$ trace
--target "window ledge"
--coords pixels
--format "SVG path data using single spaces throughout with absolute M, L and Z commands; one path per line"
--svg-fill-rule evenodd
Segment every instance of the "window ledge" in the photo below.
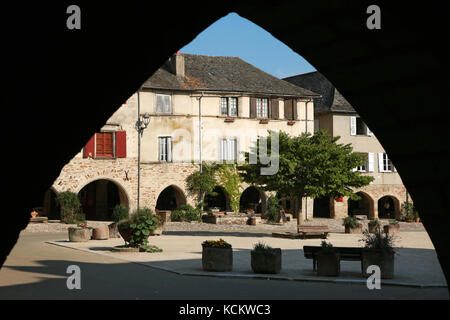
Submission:
M 289 121 L 288 120 L 287 125 L 292 126 L 297 122 L 293 121 Z
M 269 120 L 267 119 L 260 119 L 259 122 L 261 124 L 268 124 L 269 122 Z

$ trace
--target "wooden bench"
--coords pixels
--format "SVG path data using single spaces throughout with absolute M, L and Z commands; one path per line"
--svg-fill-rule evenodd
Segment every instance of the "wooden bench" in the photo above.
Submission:
M 322 238 L 322 239 L 326 239 L 328 236 L 329 230 L 327 226 L 306 226 L 300 225 L 297 230 L 300 236 L 300 238 L 304 239 L 308 236 L 318 236 Z
M 362 252 L 363 248 L 359 247 L 333 247 L 337 249 L 340 255 L 340 260 L 355 261 L 361 261 L 361 267 L 363 270 L 362 259 Z M 308 259 L 313 259 L 313 271 L 316 271 L 317 263 L 317 253 L 321 250 L 321 246 L 304 246 L 303 249 L 304 253 L 304 257 Z

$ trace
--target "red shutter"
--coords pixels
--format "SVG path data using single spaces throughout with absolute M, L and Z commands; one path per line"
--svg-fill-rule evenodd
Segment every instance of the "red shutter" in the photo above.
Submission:
M 252 97 L 250 97 L 250 113 L 249 117 L 252 118 L 256 118 L 257 115 L 256 110 L 256 98 Z
M 117 131 L 115 132 L 116 136 L 116 158 L 126 158 L 126 131 Z
M 94 134 L 87 143 L 84 148 L 83 153 L 83 158 L 94 157 L 95 157 L 95 134 Z

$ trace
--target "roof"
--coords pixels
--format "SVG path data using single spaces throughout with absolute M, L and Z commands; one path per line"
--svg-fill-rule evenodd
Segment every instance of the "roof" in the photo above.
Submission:
M 321 73 L 316 71 L 309 73 L 294 76 L 282 79 L 288 82 L 316 92 L 320 94 L 322 98 L 315 99 L 315 113 L 324 112 L 336 112 L 357 113 L 351 105 L 339 92 L 328 79 L 324 77 Z
M 261 70 L 237 57 L 208 56 L 204 55 L 183 54 L 185 65 L 185 76 L 176 76 L 172 71 L 170 65 L 166 63 L 161 67 L 143 84 L 143 88 L 162 89 L 194 91 L 201 91 L 240 92 L 250 94 L 263 94 L 285 96 L 308 97 L 318 97 L 319 95 L 313 92 L 289 83 L 273 76 Z

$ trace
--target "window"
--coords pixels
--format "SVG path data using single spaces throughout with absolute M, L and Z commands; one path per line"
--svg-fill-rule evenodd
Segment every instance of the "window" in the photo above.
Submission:
M 266 98 L 257 98 L 256 101 L 256 105 L 257 117 L 260 118 L 268 118 L 268 99 Z
M 392 162 L 388 157 L 389 156 L 385 153 L 379 153 L 379 171 L 382 172 L 392 172 L 394 169 Z
M 172 138 L 170 137 L 159 137 L 159 161 L 162 162 L 172 162 Z
M 237 159 L 237 140 L 235 139 L 221 139 L 220 142 L 220 160 L 229 162 L 238 160 Z
M 350 134 L 353 135 L 359 135 L 372 136 L 373 134 L 364 122 L 360 117 L 350 117 Z
M 361 166 L 358 166 L 356 169 L 356 171 L 362 172 L 366 172 L 367 171 L 368 163 L 368 154 L 366 153 L 361 153 L 364 154 L 366 157 L 365 163 Z
M 159 114 L 170 114 L 172 113 L 171 102 L 171 95 L 163 94 L 156 94 L 156 113 Z
M 230 116 L 237 116 L 237 98 L 235 97 L 222 97 L 221 100 L 221 115 Z
M 100 133 L 96 133 L 95 143 L 96 143 L 95 151 L 96 157 L 114 157 L 114 143 L 113 132 L 102 132 Z

